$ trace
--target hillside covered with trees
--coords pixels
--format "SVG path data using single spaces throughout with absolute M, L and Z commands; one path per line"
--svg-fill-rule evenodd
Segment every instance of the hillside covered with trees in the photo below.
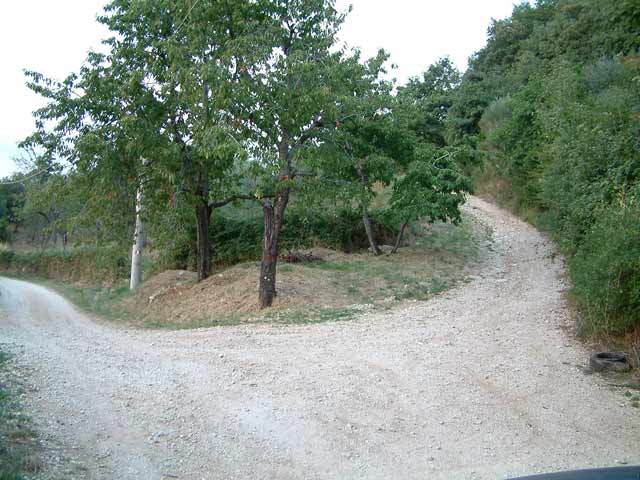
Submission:
M 566 256 L 575 296 L 581 307 L 584 327 L 591 332 L 622 333 L 640 325 L 640 88 L 640 9 L 637 1 L 559 0 L 518 5 L 510 18 L 492 23 L 486 47 L 472 57 L 470 67 L 452 97 L 447 124 L 449 142 L 471 144 L 482 158 L 482 167 L 476 173 L 481 191 L 516 210 L 539 227 L 550 232 Z
M 359 51 L 343 49 L 336 38 L 344 18 L 331 1 L 146 1 L 113 0 L 100 20 L 114 35 L 105 41 L 107 53 L 90 53 L 81 69 L 59 83 L 33 71 L 27 72 L 29 87 L 49 101 L 36 115 L 36 131 L 23 142 L 25 172 L 0 187 L 0 233 L 4 241 L 19 240 L 37 248 L 67 248 L 64 259 L 90 258 L 105 277 L 129 277 L 133 252 L 153 251 L 153 264 L 142 254 L 142 272 L 192 268 L 201 282 L 218 269 L 260 258 L 258 301 L 262 308 L 272 305 L 277 289 L 277 263 L 283 251 L 317 244 L 348 252 L 366 249 L 379 256 L 382 242 L 402 247 L 404 233 L 418 222 L 458 222 L 465 193 L 473 190 L 511 208 L 553 236 L 566 258 L 587 333 L 626 333 L 640 326 L 640 20 L 640 9 L 635 0 L 545 0 L 517 5 L 509 19 L 492 22 L 486 46 L 472 57 L 464 75 L 446 57 L 427 67 L 424 74 L 400 86 L 389 80 L 386 52 L 365 60 Z M 25 259 L 25 254 L 2 252 L 5 266 Z

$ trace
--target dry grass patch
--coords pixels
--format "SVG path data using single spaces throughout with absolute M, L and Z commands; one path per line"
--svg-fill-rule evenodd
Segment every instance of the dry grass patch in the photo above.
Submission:
M 195 283 L 195 273 L 180 271 L 168 271 L 150 279 L 137 291 L 123 301 L 123 305 L 129 313 L 129 318 L 139 317 L 133 323 L 140 323 L 150 326 L 161 326 L 182 327 L 216 324 L 234 323 L 259 320 L 260 312 L 257 301 L 259 270 L 259 263 L 249 263 L 232 267 L 216 274 L 201 283 Z M 293 310 L 300 308 L 343 307 L 349 304 L 349 299 L 336 288 L 322 271 L 306 271 L 297 267 L 288 270 L 288 264 L 278 272 L 278 294 L 272 311 Z

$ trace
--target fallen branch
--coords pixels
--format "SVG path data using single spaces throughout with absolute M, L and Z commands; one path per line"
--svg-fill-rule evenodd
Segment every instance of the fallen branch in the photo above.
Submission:
M 289 252 L 280 256 L 281 260 L 287 263 L 308 263 L 316 261 L 322 261 L 322 258 L 318 256 L 314 256 L 312 252 L 307 253 L 296 251 L 289 251 Z

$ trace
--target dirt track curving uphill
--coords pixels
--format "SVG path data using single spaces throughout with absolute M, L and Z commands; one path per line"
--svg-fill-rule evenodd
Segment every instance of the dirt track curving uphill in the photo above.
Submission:
M 543 235 L 508 213 L 477 199 L 471 199 L 469 209 L 493 228 L 495 241 L 481 276 L 428 302 L 409 304 L 384 314 L 372 312 L 352 322 L 296 326 L 255 325 L 176 332 L 128 331 L 97 323 L 74 309 L 67 301 L 43 287 L 8 279 L 0 279 L 0 344 L 16 354 L 16 362 L 35 389 L 28 395 L 28 408 L 45 440 L 47 468 L 41 478 L 142 479 L 305 479 L 499 479 L 520 474 L 593 466 L 640 463 L 640 409 L 633 409 L 620 393 L 610 391 L 601 377 L 584 375 L 576 365 L 584 365 L 588 355 L 568 331 L 569 312 L 563 297 L 562 262 Z

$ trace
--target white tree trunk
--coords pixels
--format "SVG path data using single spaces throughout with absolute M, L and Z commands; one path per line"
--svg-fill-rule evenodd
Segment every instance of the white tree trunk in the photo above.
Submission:
M 144 224 L 141 215 L 142 213 L 143 195 L 141 186 L 137 191 L 136 202 L 136 219 L 133 245 L 130 282 L 130 290 L 137 288 L 141 281 L 142 277 L 142 261 L 145 238 L 145 233 Z

